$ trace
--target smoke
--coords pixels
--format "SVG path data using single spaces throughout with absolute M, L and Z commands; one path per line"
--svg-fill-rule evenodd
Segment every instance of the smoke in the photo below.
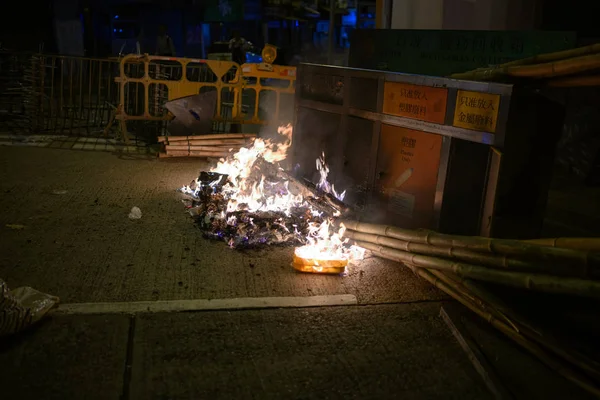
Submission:
M 376 160 L 371 158 L 371 150 L 372 126 L 369 121 L 349 121 L 346 143 L 339 142 L 341 115 L 299 107 L 294 121 L 295 104 L 293 95 L 280 94 L 279 113 L 275 115 L 276 105 L 276 95 L 274 91 L 265 90 L 261 93 L 259 101 L 259 116 L 261 120 L 266 120 L 270 122 L 259 129 L 259 137 L 278 143 L 286 139 L 278 133 L 278 127 L 293 124 L 292 146 L 288 153 L 288 158 L 279 165 L 299 179 L 305 179 L 316 185 L 321 179 L 315 163 L 324 152 L 329 169 L 328 181 L 334 185 L 338 192 L 346 191 L 345 202 L 363 210 L 372 217 L 384 220 L 386 213 L 382 208 L 366 202 L 370 199 L 368 191 L 375 188 L 368 188 L 369 175 Z

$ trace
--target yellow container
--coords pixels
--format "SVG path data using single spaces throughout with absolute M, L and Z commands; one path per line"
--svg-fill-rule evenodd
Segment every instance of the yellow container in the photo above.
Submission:
M 293 268 L 298 271 L 307 273 L 330 274 L 340 274 L 345 272 L 345 266 L 339 267 L 327 267 L 312 265 L 307 265 L 292 263 Z
M 348 263 L 348 259 L 324 259 L 326 260 L 304 258 L 297 256 L 295 253 L 293 259 L 294 264 L 308 266 L 316 266 L 328 268 L 342 268 L 346 267 Z

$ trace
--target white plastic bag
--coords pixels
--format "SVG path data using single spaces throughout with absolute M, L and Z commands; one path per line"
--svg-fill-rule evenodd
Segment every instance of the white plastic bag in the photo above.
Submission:
M 25 329 L 34 324 L 44 317 L 50 310 L 58 304 L 60 298 L 50 295 L 38 291 L 30 287 L 21 287 L 14 290 L 10 291 L 4 281 L 0 279 L 0 337 L 15 334 Z

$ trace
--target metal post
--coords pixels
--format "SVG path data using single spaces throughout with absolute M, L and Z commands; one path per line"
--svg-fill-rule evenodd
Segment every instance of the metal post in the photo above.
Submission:
M 333 54 L 335 43 L 335 6 L 336 0 L 330 0 L 329 26 L 328 59 L 328 64 L 331 65 L 333 64 Z

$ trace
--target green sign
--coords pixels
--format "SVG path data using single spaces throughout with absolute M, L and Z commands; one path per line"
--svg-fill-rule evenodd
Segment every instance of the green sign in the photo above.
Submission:
M 205 22 L 224 22 L 241 21 L 244 17 L 244 0 L 207 0 L 204 15 Z
M 575 32 L 537 31 L 461 31 L 368 29 L 354 31 L 350 40 L 349 66 L 355 68 L 370 69 L 438 76 L 446 76 L 454 73 L 465 72 L 476 68 L 499 64 L 532 56 L 538 54 L 570 49 L 576 46 L 576 36 Z

